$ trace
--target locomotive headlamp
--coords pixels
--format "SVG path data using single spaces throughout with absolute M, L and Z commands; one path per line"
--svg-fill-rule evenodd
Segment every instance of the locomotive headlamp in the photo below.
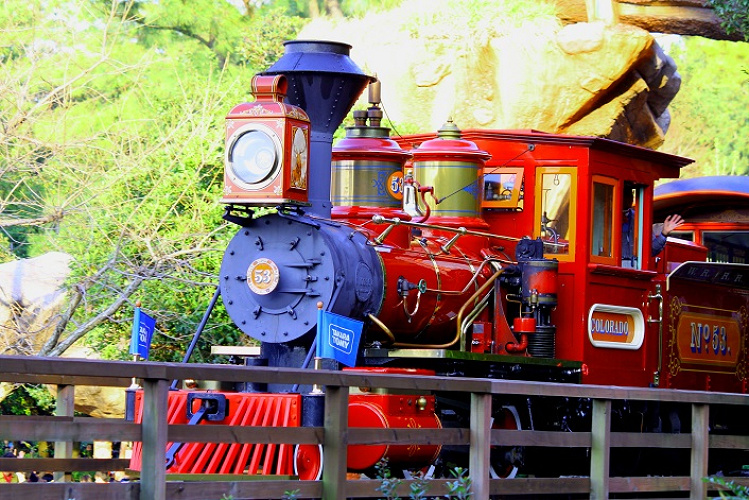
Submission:
M 251 90 L 257 100 L 235 106 L 229 113 L 226 120 L 226 147 L 223 203 L 263 206 L 273 206 L 283 204 L 307 204 L 308 198 L 310 125 L 308 116 L 302 109 L 284 102 L 287 89 L 287 81 L 283 75 L 267 76 L 257 75 L 252 79 Z
M 279 173 L 281 162 L 281 145 L 278 136 L 269 129 L 261 125 L 248 124 L 240 129 L 230 137 L 227 153 L 227 174 L 236 185 L 250 189 L 259 189 L 268 185 Z

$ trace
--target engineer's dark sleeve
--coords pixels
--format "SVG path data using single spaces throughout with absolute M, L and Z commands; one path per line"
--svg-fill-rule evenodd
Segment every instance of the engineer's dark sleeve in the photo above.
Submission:
M 658 234 L 653 237 L 652 244 L 652 255 L 655 256 L 659 254 L 662 251 L 666 244 L 667 238 L 663 234 L 659 232 Z

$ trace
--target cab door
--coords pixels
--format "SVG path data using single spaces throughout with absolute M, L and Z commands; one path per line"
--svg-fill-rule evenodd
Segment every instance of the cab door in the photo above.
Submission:
M 657 331 L 648 321 L 648 296 L 653 295 L 655 272 L 643 269 L 645 243 L 643 204 L 646 187 L 601 175 L 592 175 L 590 192 L 589 257 L 585 303 L 585 359 L 589 369 L 586 381 L 592 383 L 645 386 L 652 382 L 658 343 Z

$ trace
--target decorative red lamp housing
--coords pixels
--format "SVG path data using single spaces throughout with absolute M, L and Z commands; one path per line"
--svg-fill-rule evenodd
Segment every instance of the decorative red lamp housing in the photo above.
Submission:
M 246 204 L 276 206 L 282 204 L 308 205 L 310 122 L 309 118 L 303 109 L 283 102 L 287 89 L 286 77 L 282 75 L 267 76 L 255 75 L 251 82 L 251 92 L 255 98 L 254 102 L 239 104 L 230 111 L 226 119 L 226 142 L 224 188 L 224 196 L 220 202 L 230 204 Z

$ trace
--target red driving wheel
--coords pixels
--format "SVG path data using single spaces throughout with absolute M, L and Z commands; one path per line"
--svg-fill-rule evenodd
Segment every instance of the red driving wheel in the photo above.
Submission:
M 522 449 L 515 447 L 511 447 L 492 446 L 490 462 L 490 474 L 492 478 L 499 479 L 503 479 L 514 478 L 518 472 L 517 462 L 522 462 Z M 518 430 L 522 430 L 519 414 L 517 410 L 514 406 L 503 406 L 498 414 L 492 418 L 492 429 Z

